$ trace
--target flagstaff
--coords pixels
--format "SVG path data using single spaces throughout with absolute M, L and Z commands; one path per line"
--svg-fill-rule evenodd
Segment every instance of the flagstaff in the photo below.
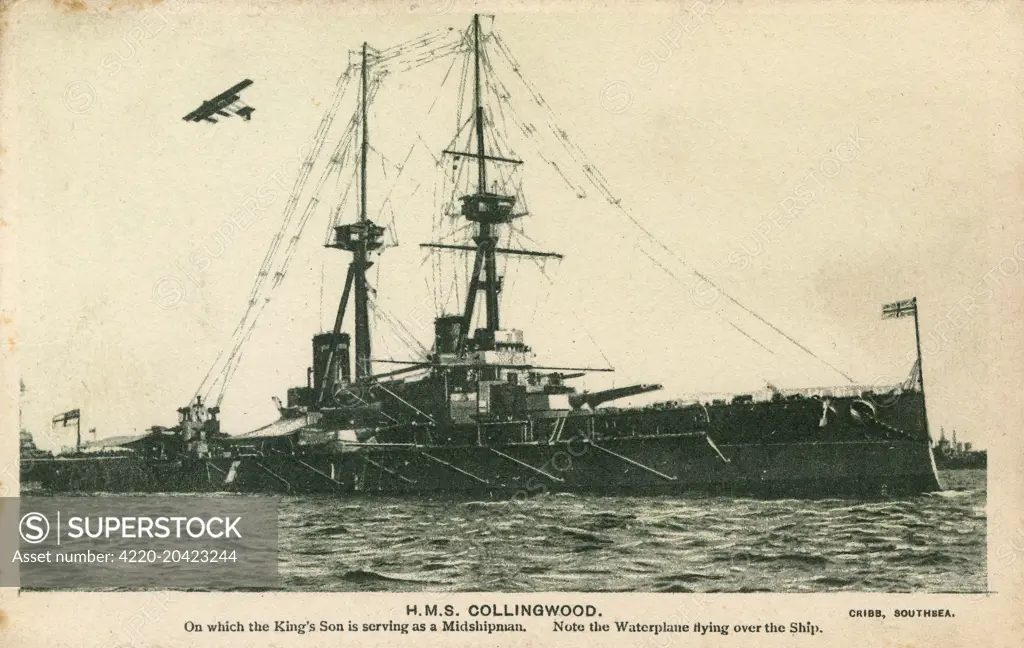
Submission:
M 882 319 L 896 319 L 913 315 L 914 320 L 915 340 L 917 358 L 916 362 L 917 374 L 921 392 L 921 412 L 923 428 L 929 439 L 931 438 L 928 425 L 923 372 L 923 358 L 921 348 L 917 296 L 911 298 L 883 305 L 882 312 Z
M 922 413 L 924 429 L 930 440 L 930 429 L 928 424 L 925 391 L 923 365 L 923 358 L 921 348 L 917 299 L 915 295 L 912 299 L 915 333 L 919 379 L 922 396 Z

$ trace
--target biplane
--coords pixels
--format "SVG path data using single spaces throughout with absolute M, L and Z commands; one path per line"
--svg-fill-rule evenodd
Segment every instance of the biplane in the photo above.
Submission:
M 213 98 L 203 102 L 197 109 L 184 116 L 182 120 L 195 122 L 206 121 L 213 123 L 217 122 L 213 115 L 219 115 L 225 117 L 230 117 L 232 112 L 248 121 L 251 120 L 251 116 L 255 109 L 245 104 L 240 100 L 239 92 L 253 84 L 252 80 L 246 79 Z

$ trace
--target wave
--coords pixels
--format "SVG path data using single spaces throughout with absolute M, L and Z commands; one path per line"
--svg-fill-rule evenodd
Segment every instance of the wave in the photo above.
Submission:
M 358 569 L 348 571 L 341 575 L 340 579 L 344 581 L 361 584 L 380 582 L 398 582 L 424 584 L 449 584 L 453 581 L 445 580 L 433 580 L 406 574 L 395 574 L 387 573 L 366 569 Z
M 596 533 L 579 528 L 573 527 L 565 527 L 559 526 L 554 528 L 561 534 L 565 536 L 584 543 L 599 544 L 609 544 L 613 542 L 612 540 Z
M 970 497 L 976 494 L 973 490 L 965 489 L 953 489 L 949 490 L 937 491 L 922 494 L 922 497 L 951 499 L 954 498 Z
M 283 589 L 331 591 L 506 591 L 511 592 L 586 591 L 697 592 L 780 591 L 933 592 L 986 587 L 986 492 L 980 476 L 965 490 L 951 490 L 906 501 L 771 501 L 681 497 L 629 498 L 549 494 L 521 501 L 493 500 L 436 503 L 419 500 L 347 500 L 349 511 L 332 498 L 306 499 L 284 509 L 279 534 L 282 550 L 279 568 Z
M 812 583 L 826 587 L 846 587 L 854 584 L 858 582 L 856 578 L 831 575 L 814 578 L 810 580 Z

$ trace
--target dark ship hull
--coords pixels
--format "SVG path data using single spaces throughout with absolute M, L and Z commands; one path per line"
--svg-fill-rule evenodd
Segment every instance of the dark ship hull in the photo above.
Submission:
M 940 489 L 929 440 L 920 427 L 921 394 L 909 391 L 884 408 L 861 398 L 839 398 L 826 401 L 811 397 L 767 402 L 584 413 L 567 418 L 557 441 L 551 437 L 559 432 L 534 422 L 532 437 L 528 424 L 509 422 L 473 428 L 472 433 L 492 437 L 489 443 L 443 445 L 335 442 L 303 446 L 303 431 L 261 441 L 261 447 L 225 451 L 222 456 L 162 460 L 135 456 L 75 457 L 34 460 L 24 467 L 23 481 L 36 482 L 49 491 L 124 492 L 224 492 L 302 494 L 308 493 L 528 497 L 553 491 L 625 495 L 688 493 L 727 494 L 766 497 L 879 497 L 931 491 Z

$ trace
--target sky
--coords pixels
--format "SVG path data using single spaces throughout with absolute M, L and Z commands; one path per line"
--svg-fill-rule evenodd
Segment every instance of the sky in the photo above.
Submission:
M 1005 4 L 951 3 L 936 5 L 851 4 L 825 12 L 803 4 L 712 5 L 702 16 L 681 3 L 653 13 L 506 13 L 484 17 L 485 34 L 498 33 L 585 161 L 578 164 L 549 136 L 541 148 L 494 112 L 493 123 L 507 128 L 508 153 L 526 160 L 519 174 L 530 208 L 520 245 L 564 253 L 562 262 L 509 262 L 502 305 L 504 325 L 522 329 L 543 364 L 614 366 L 615 374 L 592 374 L 578 384 L 589 389 L 643 382 L 661 382 L 665 389 L 634 403 L 712 392 L 748 393 L 769 383 L 786 388 L 902 381 L 912 367 L 915 344 L 912 319 L 880 320 L 881 304 L 917 296 L 930 426 L 986 447 L 1005 435 L 995 394 L 1006 353 L 1019 339 L 1006 315 L 1019 289 L 1024 250 L 1018 230 L 1021 134 L 1014 110 L 1021 100 L 1021 40 L 1006 24 Z M 85 428 L 109 437 L 174 423 L 237 325 L 267 247 L 283 222 L 289 191 L 351 54 L 365 40 L 379 50 L 435 30 L 465 29 L 472 18 L 438 3 L 413 14 L 359 15 L 311 4 L 275 5 L 262 13 L 239 5 L 200 16 L 195 5 L 166 4 L 85 14 L 22 10 L 9 43 L 5 174 L 16 233 L 18 358 L 24 385 L 23 426 L 41 437 L 56 412 L 80 407 Z M 417 245 L 438 238 L 436 192 L 448 168 L 433 163 L 457 130 L 459 61 L 445 83 L 450 58 L 412 72 L 388 74 L 373 101 L 368 208 L 391 242 L 374 267 L 378 304 L 429 348 L 432 316 L 462 299 L 447 292 L 466 262 L 457 256 L 436 265 Z M 343 253 L 323 248 L 324 237 L 353 168 L 347 158 L 325 186 L 284 278 L 253 333 L 222 404 L 225 430 L 242 433 L 276 418 L 272 398 L 304 382 L 311 335 L 330 325 L 348 262 Z M 256 81 L 242 96 L 256 111 L 249 122 L 234 117 L 213 125 L 183 122 L 183 114 L 245 77 Z M 538 128 L 548 119 L 510 69 L 496 66 L 514 105 Z M 343 98 L 324 150 L 332 150 L 355 107 L 351 92 Z M 588 183 L 582 165 L 599 170 L 612 191 L 607 197 Z M 377 342 L 375 357 L 414 358 L 403 346 Z M 258 196 L 259 207 L 241 227 L 232 217 Z M 394 339 L 395 327 L 380 318 L 375 329 L 380 340 Z M 401 187 L 385 201 L 404 160 Z M 321 156 L 311 174 L 313 186 L 328 158 Z

